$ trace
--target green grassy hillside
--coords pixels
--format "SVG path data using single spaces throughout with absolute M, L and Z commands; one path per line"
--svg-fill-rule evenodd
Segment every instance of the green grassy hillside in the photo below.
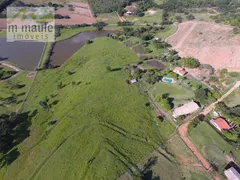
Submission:
M 29 135 L 18 147 L 19 154 L 16 160 L 1 169 L 1 173 L 4 179 L 40 179 L 65 179 L 114 179 L 138 162 L 144 157 L 153 151 L 155 147 L 166 139 L 161 134 L 161 127 L 156 125 L 154 121 L 154 117 L 150 108 L 144 105 L 149 100 L 139 93 L 139 89 L 137 85 L 130 85 L 126 83 L 128 75 L 123 68 L 125 64 L 136 62 L 138 58 L 135 53 L 120 43 L 109 38 L 101 38 L 95 39 L 93 43 L 85 46 L 74 55 L 64 65 L 57 69 L 51 70 L 41 71 L 38 75 L 28 100 L 25 105 L 24 112 L 31 115 L 31 119 L 25 119 L 29 120 L 30 130 Z M 113 69 L 110 73 L 105 69 L 108 65 Z M 45 102 L 45 106 L 40 106 L 40 101 Z

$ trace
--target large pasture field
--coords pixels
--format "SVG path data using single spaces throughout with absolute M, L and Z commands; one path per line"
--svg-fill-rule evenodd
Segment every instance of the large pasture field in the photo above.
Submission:
M 28 137 L 13 150 L 18 152 L 15 159 L 1 169 L 1 174 L 4 179 L 44 179 L 115 179 L 125 172 L 129 168 L 153 151 L 160 144 L 166 142 L 167 136 L 164 134 L 171 134 L 174 129 L 169 127 L 169 133 L 162 129 L 166 127 L 159 125 L 157 127 L 154 115 L 151 109 L 145 105 L 148 101 L 148 98 L 140 94 L 138 85 L 130 85 L 126 83 L 128 75 L 124 68 L 127 63 L 136 63 L 138 59 L 137 55 L 127 47 L 120 43 L 110 38 L 95 39 L 93 43 L 85 46 L 75 54 L 64 64 L 60 68 L 49 70 L 39 72 L 35 82 L 23 110 L 25 114 L 31 115 L 28 120 L 30 125 L 28 133 Z M 113 70 L 110 72 L 105 68 L 109 65 Z
M 180 24 L 176 33 L 166 39 L 173 47 L 172 48 L 178 51 L 180 56 L 187 57 L 189 56 L 197 58 L 202 64 L 208 64 L 212 65 L 216 69 L 221 69 L 226 68 L 230 71 L 240 71 L 240 63 L 239 59 L 240 53 L 240 44 L 239 46 L 240 39 L 240 35 L 233 35 L 232 29 L 234 28 L 229 26 L 211 23 L 194 21 L 189 21 Z

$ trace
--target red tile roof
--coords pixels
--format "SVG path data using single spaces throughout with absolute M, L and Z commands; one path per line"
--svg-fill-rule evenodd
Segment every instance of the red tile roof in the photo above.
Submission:
M 227 123 L 225 119 L 221 118 L 218 118 L 213 121 L 218 125 L 218 127 L 222 130 L 227 130 L 231 129 L 231 128 L 228 123 Z
M 131 11 L 132 11 L 136 8 L 134 6 L 130 5 L 128 6 L 126 6 L 125 9 Z
M 181 67 L 176 67 L 174 70 L 174 72 L 178 72 L 182 75 L 185 75 L 187 73 L 185 69 Z

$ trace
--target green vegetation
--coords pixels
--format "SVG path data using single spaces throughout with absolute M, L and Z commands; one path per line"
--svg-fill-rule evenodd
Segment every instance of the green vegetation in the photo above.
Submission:
M 197 167 L 192 165 L 200 164 L 199 163 L 195 156 L 182 140 L 179 136 L 173 136 L 169 142 L 168 149 L 174 154 L 175 158 L 178 162 L 178 167 L 180 167 L 182 172 L 182 175 L 181 179 L 188 179 L 195 180 L 193 179 L 202 180 L 209 180 L 212 178 L 208 175 L 210 174 L 202 167 Z
M 213 164 L 217 167 L 219 171 L 222 171 L 224 167 L 227 163 L 227 161 L 224 156 L 224 154 L 232 156 L 231 155 L 232 153 L 233 158 L 239 162 L 240 158 L 240 151 L 236 149 L 222 138 L 212 127 L 205 122 L 201 122 L 196 128 L 194 128 L 191 130 L 189 135 L 193 143 L 197 146 L 199 150 L 211 164 Z
M 0 0 L 0 12 L 1 14 L 3 10 L 9 5 L 15 1 L 16 0 Z
M 11 70 L 13 69 L 7 68 L 9 67 L 0 66 L 0 80 L 4 80 L 9 78 L 13 76 L 13 75 L 17 73 L 18 72 Z
M 71 37 L 81 32 L 85 32 L 90 31 L 95 29 L 94 27 L 90 26 L 89 27 L 75 28 L 64 28 L 60 30 L 60 36 L 56 37 L 56 41 L 60 41 Z
M 129 63 L 135 63 L 139 60 L 134 52 L 122 44 L 110 38 L 101 38 L 93 40 L 94 42 L 85 46 L 70 58 L 69 61 L 57 69 L 41 71 L 38 74 L 32 90 L 24 106 L 23 112 L 27 114 L 32 114 L 30 120 L 31 124 L 30 131 L 31 135 L 17 146 L 20 156 L 11 164 L 1 169 L 1 173 L 8 179 L 14 179 L 17 177 L 21 179 L 55 179 L 61 177 L 65 179 L 76 179 L 80 178 L 95 179 L 115 179 L 155 149 L 160 144 L 164 145 L 167 137 L 161 133 L 171 134 L 174 128 L 167 128 L 169 132 L 167 133 L 161 125 L 157 126 L 155 119 L 150 108 L 145 106 L 149 99 L 139 93 L 139 87 L 136 85 L 131 85 L 127 84 L 128 74 L 125 70 L 125 66 Z M 112 67 L 110 73 L 105 69 L 108 66 Z
M 94 24 L 93 25 L 98 31 L 103 30 L 104 27 L 108 25 L 104 22 L 100 21 L 99 21 Z
M 188 57 L 184 58 L 186 57 L 182 58 L 182 66 L 192 68 L 196 68 L 200 66 L 200 64 L 198 60 L 194 58 L 190 57 Z
M 222 116 L 231 122 L 234 123 L 234 128 L 224 133 L 224 134 L 228 139 L 233 141 L 238 145 L 240 145 L 240 139 L 239 134 L 240 126 L 239 128 L 240 122 L 239 124 L 240 112 L 240 107 L 239 102 L 236 106 L 232 107 L 228 107 L 224 102 L 219 102 L 216 106 L 216 111 L 220 113 L 221 113 Z
M 191 100 L 194 96 L 193 91 L 192 91 L 189 89 L 184 88 L 183 86 L 179 86 L 178 84 L 173 84 L 161 83 L 157 83 L 153 85 L 153 86 L 150 90 L 151 94 L 153 94 L 153 96 L 157 98 L 161 97 L 165 94 L 169 94 L 171 97 L 171 103 L 174 103 L 175 108 L 177 105 L 182 104 L 187 101 Z
M 0 97 L 0 114 L 9 114 L 9 113 L 17 111 L 21 105 L 25 97 L 25 93 L 26 93 L 32 80 L 33 79 L 29 77 L 25 77 L 27 76 L 27 72 L 19 72 L 19 74 L 15 77 L 11 79 L 0 83 L 1 94 Z
M 100 13 L 108 13 L 113 12 L 118 10 L 119 6 L 121 7 L 121 4 L 123 4 L 124 0 L 105 0 L 101 1 L 97 0 L 90 0 L 88 1 L 92 10 L 95 14 Z
M 240 18 L 239 18 L 237 9 L 240 7 L 240 3 L 237 1 L 232 1 L 230 4 L 229 1 L 224 1 L 206 0 L 168 0 L 163 3 L 163 8 L 165 12 L 165 13 L 169 14 L 170 13 L 184 13 L 188 14 L 190 9 L 197 8 L 217 8 L 220 13 L 217 15 L 211 17 L 217 22 L 224 22 L 233 26 L 239 26 L 240 24 Z M 189 19 L 193 19 L 193 16 L 187 15 Z

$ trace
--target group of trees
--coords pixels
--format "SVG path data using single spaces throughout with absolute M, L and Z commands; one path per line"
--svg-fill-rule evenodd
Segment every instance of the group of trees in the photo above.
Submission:
M 168 0 L 163 3 L 162 8 L 164 9 L 165 13 L 172 13 L 170 12 L 177 13 L 188 13 L 190 9 L 195 8 L 215 8 L 221 13 L 215 16 L 211 16 L 215 19 L 216 22 L 221 22 L 226 21 L 230 24 L 234 26 L 240 26 L 240 20 L 238 10 L 240 7 L 240 2 L 235 0 L 230 2 L 231 1 L 225 0 L 221 1 L 211 0 L 200 0 L 202 1 L 196 0 Z M 190 20 L 194 19 L 194 16 L 190 14 L 186 18 Z M 181 21 L 181 19 L 176 17 L 177 21 Z
M 0 0 L 0 13 L 2 13 L 2 12 L 8 5 L 12 4 L 15 0 Z
M 233 141 L 237 143 L 238 147 L 240 144 L 240 121 L 239 123 L 240 115 L 240 105 L 238 105 L 234 107 L 229 107 L 223 102 L 219 102 L 216 106 L 216 111 L 220 113 L 221 113 L 221 115 L 232 123 L 233 129 L 229 130 L 231 131 L 224 132 L 224 134 L 228 139 Z
M 160 39 L 155 39 L 153 40 L 153 44 L 156 49 L 160 49 L 167 48 L 171 47 L 171 45 L 164 41 L 159 38 Z
M 187 58 L 183 58 L 181 59 L 182 63 L 182 66 L 190 68 L 196 68 L 200 66 L 200 62 L 196 59 L 191 57 L 185 57 Z
M 172 102 L 173 100 L 173 98 L 170 98 L 168 93 L 164 93 L 166 94 L 162 94 L 162 95 L 159 99 L 159 101 L 162 107 L 166 110 L 171 110 L 173 107 L 174 106 Z
M 13 123 L 14 119 L 13 116 L 10 116 L 6 114 L 1 114 L 0 117 L 0 153 L 3 153 L 7 151 L 10 147 L 12 145 L 13 139 L 12 131 L 14 126 Z

